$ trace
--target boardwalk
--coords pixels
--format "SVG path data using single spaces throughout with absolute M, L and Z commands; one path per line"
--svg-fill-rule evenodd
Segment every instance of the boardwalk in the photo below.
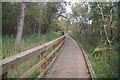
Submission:
M 53 64 L 52 66 L 48 71 L 44 77 L 45 78 L 90 78 L 90 75 L 89 75 L 87 67 L 82 53 L 81 50 L 78 45 L 73 39 L 68 36 L 66 36 L 65 41 L 64 47 L 63 48 L 61 52 L 56 60 Z
M 15 55 L 7 58 L 1 61 L 0 63 L 2 63 L 2 68 L 1 66 L 0 70 L 2 70 L 2 74 L 0 74 L 2 77 L 3 78 L 7 78 L 9 70 L 13 69 L 28 60 L 31 59 L 37 55 L 41 58 L 39 62 L 32 67 L 20 76 L 19 78 L 28 78 L 36 69 L 40 68 L 41 70 L 41 72 L 37 78 L 96 78 L 95 74 L 93 70 L 89 60 L 87 56 L 81 46 L 80 48 L 76 41 L 71 38 L 71 37 L 66 34 L 56 39 L 39 46 L 33 48 Z M 51 46 L 53 50 L 47 55 L 45 53 Z M 48 64 L 46 64 L 46 62 L 51 62 Z

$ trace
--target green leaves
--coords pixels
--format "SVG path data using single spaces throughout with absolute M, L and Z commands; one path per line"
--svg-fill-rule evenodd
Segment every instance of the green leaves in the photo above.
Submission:
M 64 11 L 64 7 L 63 9 L 62 3 L 58 2 L 33 2 L 35 3 L 31 2 L 27 2 L 26 13 L 25 19 L 24 30 L 24 34 L 22 35 L 30 33 L 35 33 L 37 30 L 38 25 L 42 25 L 41 26 L 42 33 L 47 33 L 45 32 L 50 31 L 50 28 L 56 29 L 55 30 L 59 28 L 60 27 L 55 27 L 58 25 L 56 24 L 59 17 L 59 14 L 62 14 Z M 19 20 L 19 16 L 21 11 L 21 3 L 15 2 L 3 2 L 2 5 L 2 13 L 3 11 L 2 17 L 3 31 L 3 35 L 7 34 L 8 35 L 14 34 L 15 36 L 16 32 L 16 28 L 18 24 Z

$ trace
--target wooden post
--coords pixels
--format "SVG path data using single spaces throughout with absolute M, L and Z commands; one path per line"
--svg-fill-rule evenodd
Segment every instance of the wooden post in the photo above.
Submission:
M 49 60 L 49 64 L 51 62 L 53 57 L 50 57 Z
M 60 45 L 62 41 L 61 39 L 58 43 L 58 45 Z M 57 51 L 57 53 L 58 53 L 61 47 L 62 46 L 60 46 Z
M 54 58 L 56 55 L 56 50 L 55 53 L 54 53 L 52 58 Z M 53 51 L 56 47 L 56 45 L 53 45 Z
M 5 80 L 7 77 L 8 73 L 6 71 L 6 73 L 2 75 L 2 80 Z
M 40 60 L 41 60 L 46 57 L 45 51 L 46 52 L 45 50 L 44 52 L 42 52 L 40 56 Z M 46 67 L 46 61 L 41 67 L 41 71 L 43 71 Z
M 48 59 L 50 60 L 48 60 L 50 63 L 55 56 L 56 52 L 52 54 L 54 55 Z M 52 49 L 53 51 L 56 47 L 56 45 L 53 45 Z

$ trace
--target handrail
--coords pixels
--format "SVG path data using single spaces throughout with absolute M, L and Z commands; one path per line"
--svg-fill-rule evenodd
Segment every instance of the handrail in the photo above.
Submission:
M 89 74 L 90 74 L 90 78 L 94 80 L 94 78 L 98 78 L 97 77 L 93 69 L 88 57 L 81 45 L 77 40 L 72 37 L 72 39 L 76 41 L 76 42 L 80 48 L 83 54 L 83 56 L 85 60 L 88 70 Z M 70 38 L 71 38 L 71 37 L 70 36 Z
M 97 78 L 95 73 L 89 60 L 87 55 L 82 47 L 78 41 L 76 41 L 80 48 L 82 52 L 87 66 L 89 74 L 90 74 L 90 78 L 95 79 L 93 78 Z
M 3 64 L 1 65 L 0 66 L 0 71 L 2 71 L 2 75 L 1 73 L 0 76 L 4 77 L 2 78 L 7 78 L 7 75 L 8 71 L 14 68 L 23 63 L 36 56 L 37 55 L 41 55 L 41 59 L 39 63 L 45 59 L 46 57 L 46 56 L 44 56 L 45 51 L 49 48 L 52 47 L 54 47 L 53 50 L 57 50 L 55 47 L 56 47 L 58 43 L 58 47 L 56 48 L 61 48 L 62 47 L 64 43 L 65 35 L 62 36 L 54 40 L 48 42 L 44 44 L 33 48 L 28 50 L 15 55 L 10 57 L 6 58 L 5 59 L 0 61 L 0 64 Z M 41 67 L 43 63 L 44 66 L 44 64 L 52 55 L 48 56 L 47 57 L 47 58 L 41 65 Z M 56 51 L 53 52 L 55 53 Z M 53 58 L 55 57 L 54 55 Z

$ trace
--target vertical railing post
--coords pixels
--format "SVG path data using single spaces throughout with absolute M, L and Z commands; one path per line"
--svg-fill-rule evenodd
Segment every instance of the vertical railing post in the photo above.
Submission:
M 5 80 L 6 77 L 7 79 L 8 73 L 7 71 L 6 73 L 2 75 L 2 80 Z
M 44 52 L 42 52 L 40 56 L 40 60 L 41 60 L 46 57 L 45 51 L 46 52 L 45 50 Z M 41 67 L 41 71 L 43 71 L 46 67 L 46 61 Z
M 53 48 L 52 46 L 53 50 L 56 48 L 56 45 L 57 44 L 53 45 Z M 53 58 L 54 58 L 56 54 L 56 50 L 54 54 L 53 53 Z
M 60 45 L 62 41 L 61 39 L 58 43 L 58 45 Z M 59 47 L 57 51 L 58 53 L 61 47 Z
M 53 61 L 52 60 L 55 56 L 56 52 L 52 54 L 54 55 L 53 56 L 49 58 L 49 62 Z M 52 50 L 54 50 L 56 48 L 56 44 L 52 46 Z

